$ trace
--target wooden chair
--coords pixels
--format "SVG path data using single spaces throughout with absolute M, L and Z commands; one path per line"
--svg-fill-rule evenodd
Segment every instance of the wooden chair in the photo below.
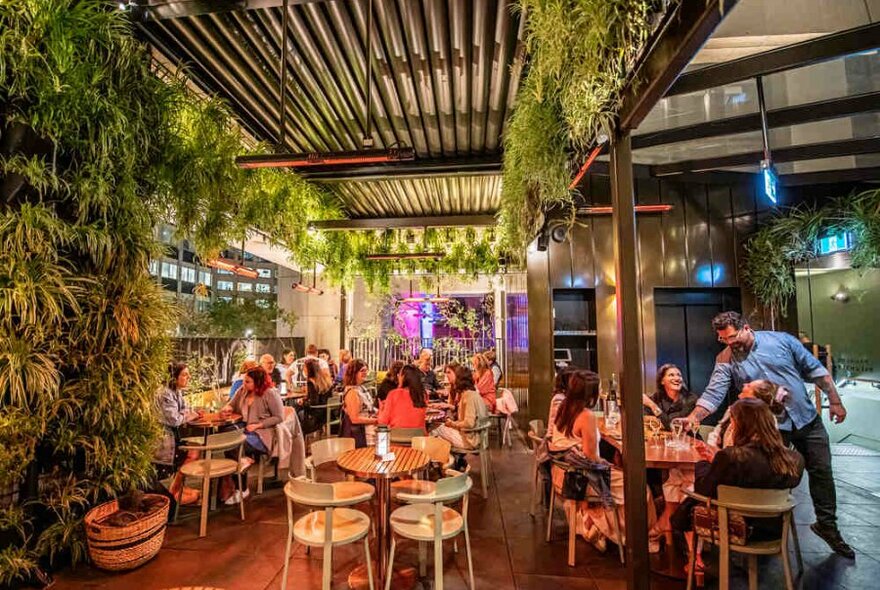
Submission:
M 184 464 L 180 470 L 186 477 L 202 480 L 201 509 L 199 536 L 206 537 L 208 510 L 211 497 L 212 482 L 221 478 L 235 474 L 238 480 L 238 488 L 244 492 L 241 475 L 246 469 L 241 467 L 245 437 L 241 431 L 237 430 L 208 436 L 206 445 L 202 440 L 198 443 L 193 439 L 186 439 L 186 443 L 180 447 L 186 451 L 197 451 L 202 454 L 202 458 Z M 224 453 L 233 450 L 238 450 L 237 459 L 215 458 L 213 453 Z M 241 519 L 245 519 L 244 501 L 239 503 Z M 177 497 L 177 506 L 180 506 L 180 497 Z M 177 517 L 177 507 L 175 513 L 175 522 Z M 181 485 L 181 496 L 183 490 Z
M 490 477 L 490 463 L 488 433 L 490 426 L 490 422 L 485 422 L 472 429 L 462 429 L 461 432 L 466 434 L 471 433 L 478 433 L 480 438 L 480 442 L 479 446 L 473 449 L 452 447 L 452 453 L 461 454 L 475 454 L 479 456 L 481 467 L 481 483 L 484 498 L 488 498 L 488 489 Z
M 758 590 L 757 555 L 780 555 L 782 559 L 786 590 L 793 590 L 794 586 L 789 555 L 788 537 L 791 533 L 800 575 L 803 571 L 803 564 L 796 527 L 793 523 L 793 511 L 795 504 L 789 489 L 751 489 L 720 485 L 718 489 L 718 499 L 713 499 L 691 492 L 684 492 L 693 498 L 703 503 L 716 507 L 718 514 L 718 538 L 698 537 L 701 542 L 717 543 L 720 549 L 719 580 L 719 590 L 727 590 L 729 586 L 729 563 L 730 551 L 748 555 L 749 590 Z M 728 523 L 732 513 L 748 518 L 782 518 L 783 526 L 781 537 L 776 540 L 748 542 L 744 545 L 734 545 L 730 543 Z M 687 589 L 692 589 L 697 548 L 690 548 L 690 554 Z
M 387 572 L 392 572 L 398 537 L 414 540 L 420 543 L 434 543 L 434 590 L 443 590 L 443 541 L 464 534 L 468 566 L 469 588 L 474 590 L 473 568 L 467 519 L 468 507 L 468 493 L 472 486 L 472 481 L 467 474 L 449 470 L 446 477 L 437 482 L 434 492 L 430 494 L 400 494 L 401 500 L 409 504 L 395 510 L 391 515 L 392 542 Z M 462 504 L 461 513 L 444 505 L 461 499 Z M 389 590 L 392 576 L 387 575 L 385 590 Z M 424 576 L 424 562 L 420 553 L 420 568 Z
M 397 445 L 410 446 L 411 440 L 415 437 L 424 437 L 426 433 L 425 429 L 421 428 L 392 428 L 390 431 L 390 442 Z
M 436 437 L 424 436 L 418 436 L 411 439 L 411 447 L 421 451 L 429 456 L 432 462 L 442 465 L 446 470 L 452 466 L 451 449 L 451 444 L 447 441 Z M 436 486 L 435 482 L 416 478 L 398 480 L 391 483 L 391 493 L 392 501 L 398 501 L 399 494 L 426 494 L 433 493 Z
M 322 590 L 330 590 L 332 577 L 332 551 L 333 547 L 363 540 L 370 590 L 374 589 L 368 537 L 371 521 L 368 514 L 346 507 L 370 500 L 373 494 L 372 490 L 358 495 L 351 495 L 338 484 L 316 483 L 303 478 L 293 478 L 285 486 L 284 491 L 287 499 L 288 531 L 281 588 L 286 589 L 292 541 L 294 540 L 307 547 L 323 547 Z M 294 503 L 324 509 L 312 511 L 294 522 Z
M 541 480 L 537 459 L 536 452 L 538 448 L 542 443 L 546 435 L 546 431 L 542 419 L 529 421 L 528 443 L 534 456 L 532 464 L 532 493 L 530 505 L 530 516 L 535 517 L 535 506 L 539 503 L 543 503 L 544 499 L 544 487 Z
M 575 546 L 577 531 L 575 519 L 577 515 L 577 501 L 564 499 L 563 503 L 568 527 L 568 566 L 575 567 Z M 607 524 L 614 533 L 616 537 L 620 562 L 624 564 L 624 548 L 620 531 L 619 513 L 614 505 L 610 511 L 614 515 L 609 517 L 609 509 L 604 511 Z M 551 493 L 547 516 L 546 542 L 550 542 L 551 538 L 553 517 L 557 492 L 555 485 L 551 485 Z M 564 471 L 586 471 L 574 467 L 562 461 L 554 460 L 552 465 Z M 602 503 L 602 498 L 596 494 L 592 488 L 588 488 L 587 495 L 584 501 L 591 503 Z

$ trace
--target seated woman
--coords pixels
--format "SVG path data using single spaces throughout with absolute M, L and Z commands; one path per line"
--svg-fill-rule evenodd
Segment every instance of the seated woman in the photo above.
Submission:
M 380 408 L 378 418 L 378 423 L 393 428 L 416 428 L 425 430 L 426 398 L 419 369 L 411 365 L 406 365 L 402 372 L 401 387 L 391 391 Z
M 180 494 L 181 504 L 193 504 L 199 501 L 199 491 L 184 487 L 181 495 L 181 488 L 184 484 L 183 474 L 179 472 L 180 465 L 198 458 L 198 451 L 188 453 L 178 448 L 180 437 L 179 430 L 181 426 L 200 416 L 201 412 L 191 410 L 184 400 L 183 393 L 190 379 L 190 374 L 187 365 L 181 362 L 170 363 L 168 380 L 165 386 L 159 393 L 157 401 L 161 412 L 160 421 L 163 427 L 163 437 L 154 459 L 157 465 L 160 479 L 176 473 L 168 492 L 176 499 Z
M 436 428 L 431 434 L 450 442 L 454 448 L 473 449 L 480 447 L 480 433 L 462 432 L 473 429 L 485 421 L 488 416 L 487 410 L 479 394 L 476 390 L 471 371 L 466 366 L 456 365 L 453 370 L 455 375 L 451 381 L 451 397 L 458 399 L 456 420 L 447 419 L 444 424 Z
M 670 429 L 672 420 L 679 418 L 687 418 L 695 407 L 699 396 L 689 391 L 684 383 L 680 369 L 675 364 L 664 364 L 657 370 L 656 389 L 652 396 L 643 395 L 644 415 L 652 415 L 660 420 L 664 428 Z M 694 480 L 694 472 L 692 467 L 681 466 L 672 468 L 667 471 L 662 485 L 665 507 L 656 524 L 656 532 L 668 532 L 670 527 L 669 519 L 686 496 L 683 490 L 692 488 Z
M 555 423 L 559 408 L 565 399 L 569 378 L 574 371 L 569 369 L 564 369 L 557 373 L 554 384 L 553 396 L 550 403 L 547 431 L 546 436 L 548 440 L 548 449 L 552 452 L 563 452 L 574 446 L 578 445 L 581 441 L 579 438 L 567 436 L 556 427 Z
M 788 393 L 784 388 L 769 380 L 755 380 L 745 384 L 742 391 L 739 395 L 738 399 L 757 399 L 763 402 L 768 406 L 776 421 L 782 418 L 785 410 L 782 401 Z M 731 427 L 729 407 L 722 418 L 708 437 L 707 443 L 711 446 L 723 448 L 731 445 L 734 437 L 734 431 Z
M 270 377 L 262 367 L 256 367 L 246 373 L 243 386 L 236 395 L 220 412 L 224 414 L 237 413 L 243 417 L 238 425 L 244 428 L 245 435 L 245 456 L 242 468 L 246 468 L 264 454 L 268 454 L 274 445 L 275 426 L 283 421 L 284 413 L 282 400 L 277 389 L 273 387 Z M 225 500 L 228 505 L 240 502 L 249 495 L 245 472 L 242 476 L 242 485 L 244 489 L 229 493 Z M 225 495 L 221 484 L 221 497 Z
M 684 418 L 688 417 L 696 405 L 699 395 L 689 392 L 684 383 L 680 369 L 675 364 L 664 364 L 658 370 L 656 379 L 657 387 L 652 396 L 643 395 L 644 415 L 653 415 L 660 419 L 665 429 L 669 429 L 672 420 L 676 418 Z
M 345 391 L 343 395 L 343 409 L 341 418 L 340 437 L 354 438 L 357 449 L 374 443 L 375 437 L 375 425 L 377 421 L 374 415 L 374 409 L 372 397 L 362 385 L 369 371 L 366 365 L 361 359 L 353 359 L 346 364 L 346 370 L 343 380 Z
M 301 400 L 298 415 L 304 436 L 320 430 L 326 421 L 326 409 L 313 407 L 327 404 L 332 391 L 333 384 L 327 371 L 322 371 L 318 359 L 307 358 L 303 364 L 303 373 L 306 380 L 306 388 L 307 394 L 305 398 Z
M 229 399 L 233 398 L 238 390 L 243 385 L 244 377 L 248 370 L 260 366 L 258 362 L 252 359 L 247 359 L 241 363 L 239 371 L 231 385 L 229 395 Z
M 392 362 L 383 380 L 377 385 L 377 398 L 380 403 L 384 402 L 390 392 L 391 391 L 400 387 L 400 377 L 405 362 L 397 360 Z
M 716 452 L 710 447 L 701 444 L 699 448 L 704 460 L 696 465 L 695 493 L 716 499 L 719 484 L 748 488 L 784 489 L 797 487 L 804 471 L 804 460 L 798 453 L 785 447 L 769 406 L 758 399 L 742 398 L 730 407 L 730 422 L 734 432 L 732 445 Z M 675 529 L 685 533 L 689 548 L 693 551 L 692 512 L 698 501 L 688 498 L 673 515 L 672 524 Z M 752 533 L 751 539 L 762 537 L 768 539 L 778 538 L 781 533 L 781 521 L 773 522 L 767 519 L 755 519 L 749 523 Z M 703 566 L 701 558 L 697 554 L 696 569 L 702 572 Z
M 496 404 L 496 391 L 494 378 L 489 361 L 484 354 L 478 353 L 473 356 L 472 362 L 473 366 L 473 374 L 476 388 L 490 413 L 494 413 Z
M 597 416 L 591 410 L 598 400 L 600 381 L 598 375 L 590 371 L 578 370 L 569 375 L 565 398 L 559 407 L 554 424 L 557 429 L 566 437 L 579 439 L 581 451 L 587 459 L 597 463 L 603 462 L 599 453 L 599 443 L 600 439 Z M 578 510 L 581 517 L 577 522 L 577 532 L 581 534 L 599 550 L 604 552 L 607 538 L 618 544 L 624 543 L 625 535 L 623 530 L 624 522 L 623 472 L 612 466 L 610 485 L 611 491 L 620 524 L 622 539 L 615 538 L 615 533 L 611 528 L 603 506 L 579 503 Z M 564 476 L 564 472 L 555 465 L 552 470 L 552 480 L 557 493 L 561 493 Z M 653 504 L 650 500 L 650 492 L 648 492 L 648 526 L 654 525 L 655 515 L 652 510 Z M 652 550 L 656 550 L 652 543 Z

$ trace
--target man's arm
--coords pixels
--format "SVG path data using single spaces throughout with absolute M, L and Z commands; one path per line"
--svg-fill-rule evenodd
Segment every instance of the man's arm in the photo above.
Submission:
M 829 401 L 829 414 L 833 422 L 838 424 L 843 422 L 846 418 L 847 412 L 836 389 L 836 387 L 830 375 L 826 375 L 813 379 L 813 383 L 819 387 L 826 395 Z
M 729 389 L 732 377 L 730 363 L 716 361 L 714 369 L 709 382 L 705 389 L 696 406 L 689 416 L 692 421 L 700 422 L 717 410 L 725 398 Z

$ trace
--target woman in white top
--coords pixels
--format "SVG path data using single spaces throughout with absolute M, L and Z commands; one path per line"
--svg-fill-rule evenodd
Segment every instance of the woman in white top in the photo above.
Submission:
M 555 424 L 558 410 L 565 398 L 568 385 L 568 380 L 573 371 L 569 369 L 565 369 L 557 373 L 554 385 L 554 394 L 551 400 L 548 418 L 546 436 L 548 440 L 548 449 L 552 452 L 560 452 L 565 451 L 574 446 L 580 444 L 581 440 L 575 437 L 568 436 L 557 428 Z

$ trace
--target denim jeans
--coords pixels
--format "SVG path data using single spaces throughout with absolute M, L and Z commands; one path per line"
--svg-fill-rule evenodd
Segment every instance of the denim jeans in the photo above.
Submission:
M 828 434 L 819 415 L 813 421 L 801 428 L 781 432 L 785 444 L 791 444 L 804 457 L 806 470 L 809 476 L 809 490 L 813 502 L 817 523 L 823 527 L 836 529 L 837 525 L 836 516 L 836 490 L 832 470 L 830 444 Z

